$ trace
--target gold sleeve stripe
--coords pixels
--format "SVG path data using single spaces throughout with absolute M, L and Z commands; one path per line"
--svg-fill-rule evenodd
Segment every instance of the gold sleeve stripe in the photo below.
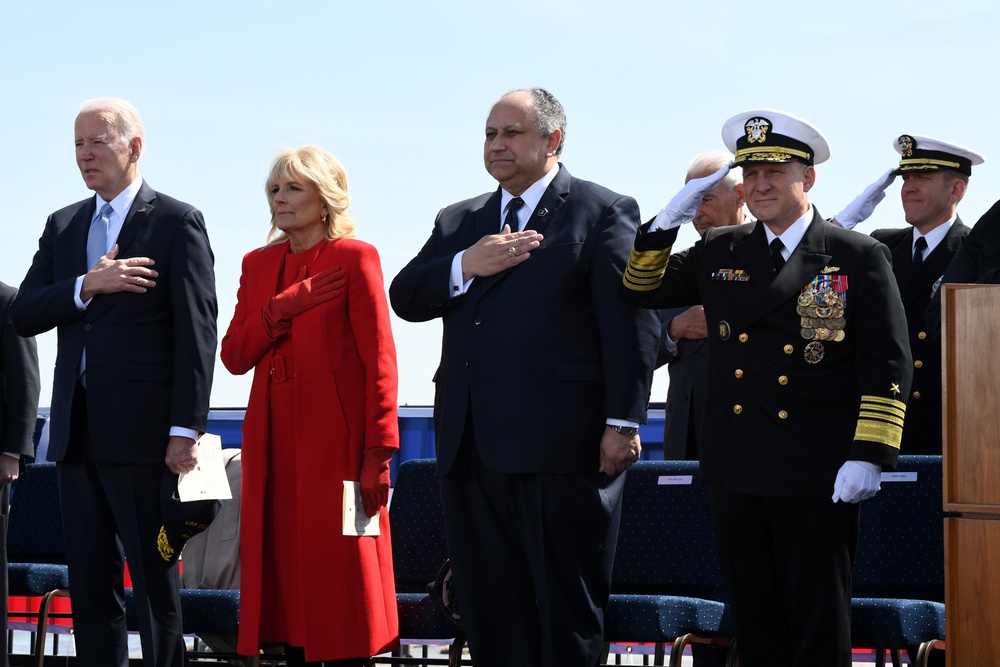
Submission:
M 623 282 L 627 288 L 636 291 L 651 291 L 657 289 L 662 282 L 666 267 L 670 254 L 670 248 L 662 250 L 640 251 L 633 249 L 630 255 L 629 261 L 623 276 Z
M 865 394 L 862 398 L 855 440 L 859 440 L 879 443 L 898 449 L 901 441 L 903 423 L 905 415 L 905 403 L 894 399 Z
M 898 449 L 899 450 L 902 432 L 901 427 L 881 422 L 877 422 L 865 420 L 859 420 L 856 433 L 854 439 L 863 441 L 874 442 Z
M 902 417 L 884 413 L 862 410 L 859 416 L 863 419 L 883 420 L 902 427 L 904 421 Z
M 902 411 L 905 411 L 905 403 L 896 399 L 872 395 L 863 395 L 861 399 L 863 403 L 867 402 L 880 404 L 895 407 Z

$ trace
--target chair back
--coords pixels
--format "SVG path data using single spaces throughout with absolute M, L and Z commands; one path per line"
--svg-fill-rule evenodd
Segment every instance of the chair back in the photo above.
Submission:
M 397 593 L 426 593 L 427 585 L 433 581 L 447 556 L 447 550 L 436 463 L 435 459 L 414 459 L 400 463 L 389 509 L 392 538 L 393 564 Z
M 725 599 L 725 588 L 717 558 L 709 504 L 708 486 L 700 478 L 698 461 L 639 461 L 628 470 L 625 484 L 621 522 L 615 558 L 612 582 L 612 593 L 652 594 L 697 597 L 718 600 Z
M 65 543 L 55 463 L 37 463 L 28 465 L 13 486 L 7 532 L 7 556 L 10 563 L 33 563 L 66 564 Z
M 853 596 L 919 599 L 944 602 L 944 553 L 942 479 L 942 456 L 903 455 L 899 457 L 896 471 L 883 474 L 880 491 L 872 498 L 861 503 L 861 522 L 858 551 L 853 571 Z

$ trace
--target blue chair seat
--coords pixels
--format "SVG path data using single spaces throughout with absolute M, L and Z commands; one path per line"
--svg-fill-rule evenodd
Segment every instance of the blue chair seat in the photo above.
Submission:
M 459 628 L 446 618 L 428 593 L 397 593 L 397 604 L 400 632 L 401 637 L 408 638 L 433 639 L 454 639 L 459 632 Z
M 185 634 L 223 634 L 234 635 L 238 634 L 239 590 L 193 589 L 182 589 L 180 592 L 181 598 L 182 627 Z M 131 631 L 138 631 L 139 627 L 136 613 L 133 588 L 126 588 L 126 626 Z
M 945 638 L 945 604 L 933 601 L 896 598 L 853 598 L 852 603 L 852 643 L 856 646 L 887 647 L 906 647 L 912 659 L 916 656 L 918 647 L 925 642 Z
M 703 635 L 731 635 L 731 629 L 726 627 L 725 603 L 704 599 L 669 595 L 611 594 L 605 617 L 605 632 L 608 637 L 620 642 L 646 642 L 653 641 L 671 643 L 680 636 L 691 633 Z
M 10 563 L 8 567 L 8 584 L 10 595 L 21 596 L 41 596 L 54 590 L 69 588 L 68 569 L 66 565 L 35 563 Z

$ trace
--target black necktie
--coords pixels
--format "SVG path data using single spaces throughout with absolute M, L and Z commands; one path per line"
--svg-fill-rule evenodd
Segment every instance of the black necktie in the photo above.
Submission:
M 782 255 L 781 252 L 784 246 L 779 238 L 775 238 L 769 245 L 773 264 L 774 265 L 775 273 L 778 273 L 785 264 L 785 260 Z
M 509 226 L 512 233 L 519 231 L 519 223 L 517 213 L 520 208 L 525 202 L 519 197 L 515 197 L 507 204 L 507 211 L 505 219 L 505 224 Z
M 921 236 L 916 241 L 914 245 L 914 252 L 912 262 L 912 268 L 914 275 L 918 272 L 922 266 L 924 250 L 927 248 L 927 243 L 925 238 Z

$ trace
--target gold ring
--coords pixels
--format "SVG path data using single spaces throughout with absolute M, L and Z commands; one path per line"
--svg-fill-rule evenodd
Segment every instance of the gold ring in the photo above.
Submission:
M 510 257 L 513 257 L 517 255 L 517 251 L 515 247 L 511 246 L 512 247 L 509 247 L 507 252 Z

